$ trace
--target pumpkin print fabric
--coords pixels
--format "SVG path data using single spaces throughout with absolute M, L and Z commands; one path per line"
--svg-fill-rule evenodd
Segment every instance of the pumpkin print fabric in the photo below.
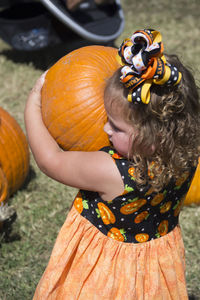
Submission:
M 178 217 L 183 204 L 184 198 L 189 188 L 195 169 L 192 169 L 190 173 L 186 172 L 182 174 L 181 178 L 172 181 L 158 193 L 154 192 L 151 186 L 147 185 L 140 188 L 137 187 L 134 174 L 134 167 L 131 162 L 117 154 L 111 147 L 105 147 L 101 150 L 110 154 L 117 166 L 124 182 L 124 190 L 123 194 L 109 201 L 105 201 L 100 198 L 99 194 L 95 192 L 85 191 L 81 190 L 75 199 L 74 206 L 81 215 L 87 219 L 105 235 L 119 241 L 129 243 L 141 243 L 156 239 L 165 235 L 174 229 L 178 223 Z M 146 171 L 151 179 L 151 170 Z M 81 209 L 77 204 L 81 202 Z
M 192 177 L 192 173 L 181 183 L 172 182 L 159 193 L 155 194 L 149 186 L 145 187 L 141 190 L 137 189 L 135 181 L 133 165 L 115 153 L 113 149 L 107 147 L 102 150 L 108 152 L 116 162 L 124 181 L 124 193 L 109 202 L 103 201 L 98 194 L 80 190 L 72 207 L 58 235 L 47 267 L 36 289 L 33 300 L 52 300 L 56 299 L 63 300 L 102 300 L 125 300 L 146 300 L 188 300 L 185 278 L 185 268 L 184 247 L 181 234 L 180 227 L 176 226 L 178 222 L 178 215 L 183 204 L 183 197 L 187 190 Z

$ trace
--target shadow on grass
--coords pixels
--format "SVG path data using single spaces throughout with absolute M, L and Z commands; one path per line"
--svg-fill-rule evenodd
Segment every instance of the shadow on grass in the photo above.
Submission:
M 69 36 L 69 40 L 63 42 L 59 44 L 35 51 L 21 51 L 13 49 L 5 49 L 1 51 L 1 54 L 5 56 L 8 60 L 12 60 L 13 62 L 18 63 L 32 64 L 36 69 L 45 70 L 49 69 L 50 67 L 62 57 L 66 55 L 70 52 L 81 47 L 82 47 L 96 44 L 93 42 L 87 41 L 83 39 L 82 39 L 76 35 L 73 34 Z M 112 42 L 106 46 L 110 46 L 115 47 L 114 42 L 112 43 Z
M 197 298 L 197 297 L 193 295 L 189 295 L 189 300 L 199 300 L 199 298 Z
M 66 51 L 64 45 L 60 45 L 59 47 L 50 47 L 46 49 L 43 49 L 35 51 L 20 51 L 13 49 L 7 49 L 2 51 L 1 54 L 5 56 L 7 59 L 12 61 L 17 64 L 18 63 L 32 64 L 36 69 L 45 70 L 49 68 L 60 58 L 68 53 L 70 51 Z
M 3 223 L 2 228 L 0 232 L 0 248 L 2 243 L 10 243 L 12 242 L 21 240 L 21 236 L 16 232 L 13 232 L 13 226 L 12 226 L 15 221 L 17 217 L 17 213 L 15 212 L 10 218 L 6 219 Z
M 19 190 L 21 190 L 19 191 L 23 190 L 27 189 L 31 181 L 36 178 L 36 174 L 34 169 L 30 164 L 29 171 L 25 180 L 23 184 L 20 188 Z

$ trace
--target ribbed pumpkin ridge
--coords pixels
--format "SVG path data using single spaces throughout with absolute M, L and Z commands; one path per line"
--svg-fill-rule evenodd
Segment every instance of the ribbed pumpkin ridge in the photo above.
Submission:
M 116 70 L 119 66 L 116 59 L 117 49 L 111 47 L 99 46 L 87 46 L 73 51 L 62 58 L 48 70 L 42 92 L 42 113 L 44 122 L 49 131 L 56 141 L 64 150 L 93 151 L 98 150 L 102 147 L 109 144 L 108 138 L 103 129 L 106 119 L 106 114 L 104 108 L 103 95 L 106 81 Z

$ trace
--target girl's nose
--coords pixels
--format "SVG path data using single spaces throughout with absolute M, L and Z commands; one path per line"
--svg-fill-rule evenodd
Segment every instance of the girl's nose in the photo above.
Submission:
M 112 130 L 108 122 L 104 125 L 104 131 L 108 136 L 112 136 Z

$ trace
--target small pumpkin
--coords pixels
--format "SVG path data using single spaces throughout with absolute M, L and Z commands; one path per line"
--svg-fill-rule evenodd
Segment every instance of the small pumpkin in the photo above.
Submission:
M 79 213 L 81 214 L 83 210 L 83 199 L 81 195 L 80 190 L 74 200 L 74 206 Z
M 169 201 L 165 203 L 160 207 L 160 213 L 163 214 L 169 211 L 172 205 L 172 201 Z
M 129 175 L 130 175 L 132 180 L 135 180 L 135 168 L 134 167 L 130 167 L 128 170 Z
M 8 198 L 21 187 L 28 173 L 29 169 L 29 150 L 27 141 L 25 136 L 21 128 L 15 119 L 6 111 L 0 107 L 0 211 L 0 223 L 2 227 L 3 211 Z
M 104 224 L 108 225 L 109 224 L 114 224 L 116 221 L 115 215 L 113 213 L 104 203 L 100 202 L 97 204 L 101 218 Z
M 184 195 L 176 204 L 173 208 L 174 212 L 174 216 L 177 217 L 179 214 L 181 210 L 184 203 L 185 197 Z
M 151 201 L 151 205 L 154 206 L 155 206 L 162 202 L 167 192 L 166 189 L 163 193 L 159 193 L 155 195 L 153 199 Z
M 74 203 L 73 204 L 77 211 L 81 214 L 83 211 L 83 209 L 89 209 L 88 201 L 83 199 L 80 191 L 79 191 L 74 200 Z
M 107 236 L 112 238 L 113 239 L 118 241 L 123 242 L 127 239 L 125 233 L 126 233 L 124 229 L 119 229 L 115 227 L 112 227 L 107 234 Z
M 139 243 L 143 243 L 147 241 L 148 241 L 149 237 L 149 235 L 145 233 L 139 233 L 141 234 L 137 234 L 135 237 L 135 238 Z
M 135 220 L 134 221 L 136 224 L 141 223 L 143 221 L 148 218 L 149 214 L 149 212 L 148 211 L 144 211 L 142 212 L 136 216 Z
M 184 205 L 189 205 L 193 204 L 191 203 L 200 205 L 200 159 L 199 157 L 199 162 L 193 179 L 191 185 L 184 201 Z
M 129 203 L 122 206 L 120 210 L 121 213 L 125 215 L 128 215 L 133 213 L 139 210 L 142 206 L 146 204 L 147 200 L 145 199 L 137 199 L 136 197 L 136 201 L 134 198 L 133 201 Z
M 168 220 L 164 220 L 159 224 L 158 228 L 158 232 L 160 236 L 163 236 L 167 234 L 168 232 L 168 228 L 169 224 Z
M 93 45 L 80 48 L 75 50 L 63 57 L 51 67 L 47 73 L 45 82 L 42 91 L 42 114 L 45 125 L 58 144 L 65 150 L 90 151 L 98 150 L 105 145 L 109 145 L 108 136 L 104 133 L 103 128 L 106 121 L 106 114 L 104 108 L 103 96 L 106 80 L 115 72 L 119 65 L 116 59 L 117 49 L 110 47 Z

